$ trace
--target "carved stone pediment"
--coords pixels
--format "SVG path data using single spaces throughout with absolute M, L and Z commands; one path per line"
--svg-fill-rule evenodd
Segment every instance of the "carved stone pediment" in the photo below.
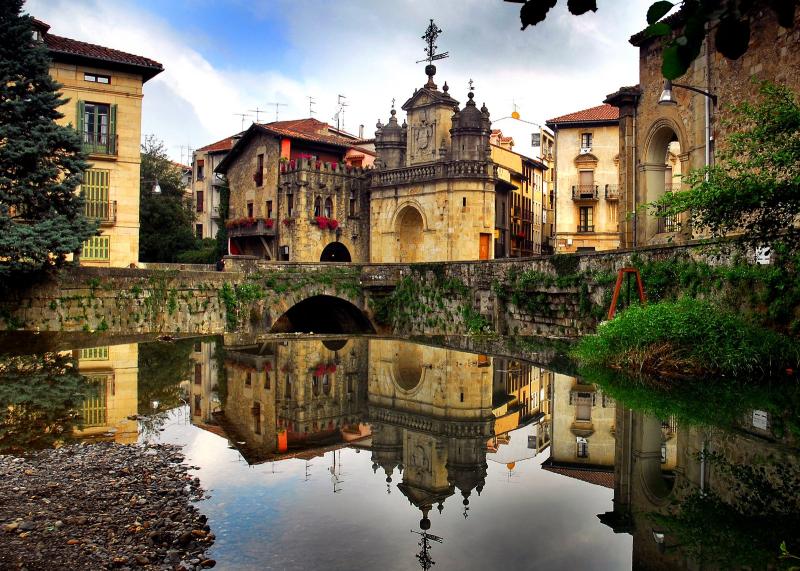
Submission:
M 585 154 L 581 154 L 576 157 L 574 161 L 577 167 L 586 168 L 595 168 L 600 160 L 596 156 L 590 153 Z
M 433 105 L 443 105 L 451 108 L 458 104 L 458 101 L 452 98 L 449 94 L 435 90 L 424 88 L 420 88 L 401 107 L 405 111 L 421 107 Z

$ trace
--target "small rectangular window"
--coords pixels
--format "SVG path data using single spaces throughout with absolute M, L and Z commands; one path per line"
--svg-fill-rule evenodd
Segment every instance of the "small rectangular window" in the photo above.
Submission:
M 197 160 L 196 163 L 196 177 L 198 181 L 203 180 L 204 180 L 204 160 Z
M 195 363 L 194 368 L 194 384 L 197 385 L 201 385 L 202 383 L 202 364 L 200 363 Z
M 202 191 L 196 191 L 196 212 L 200 213 L 204 212 L 204 192 Z
M 465 207 L 466 207 L 467 203 L 467 199 L 468 198 L 464 197 L 462 199 L 462 206 Z
M 197 224 L 196 225 L 196 236 L 199 240 L 203 238 L 203 224 L 199 223 Z
M 254 206 L 253 202 L 248 202 L 247 205 L 247 217 L 252 218 L 254 217 Z
M 293 198 L 293 194 L 289 193 L 288 195 L 287 193 L 287 206 L 288 216 L 291 217 L 293 216 L 294 204 Z
M 267 200 L 266 203 L 266 217 L 270 219 L 272 218 L 273 210 L 273 201 L 271 200 Z
M 92 73 L 84 73 L 84 81 L 91 82 L 103 84 L 110 84 L 110 76 Z
M 581 148 L 585 148 L 584 149 L 593 147 L 592 146 L 592 133 L 582 133 L 581 136 Z

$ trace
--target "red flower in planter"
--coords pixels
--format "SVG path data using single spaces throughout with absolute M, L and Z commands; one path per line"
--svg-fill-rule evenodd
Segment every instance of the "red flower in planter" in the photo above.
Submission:
M 327 366 L 327 372 L 332 374 L 336 372 L 337 368 L 335 364 L 330 364 L 328 365 Z
M 314 377 L 321 377 L 325 375 L 327 369 L 325 364 L 318 364 L 313 374 Z
M 296 163 L 294 159 L 293 159 L 289 161 L 290 169 L 295 169 L 296 167 Z
M 286 226 L 290 226 L 292 223 L 292 219 L 288 218 L 284 218 L 282 221 L 282 223 Z
M 265 372 L 269 372 L 272 370 L 272 366 L 271 362 L 266 362 L 264 366 L 264 370 Z
M 335 230 L 338 228 L 339 224 L 338 220 L 334 219 L 329 219 L 328 222 L 328 226 L 331 230 Z
M 319 228 L 323 230 L 328 228 L 330 222 L 328 218 L 323 216 L 318 216 L 315 218 L 316 224 L 317 224 Z
M 274 224 L 274 220 L 270 218 L 265 218 L 264 220 L 263 218 L 264 226 L 268 229 L 269 229 L 273 228 Z
M 317 160 L 315 164 L 316 169 L 319 170 L 320 170 L 322 164 L 321 161 Z

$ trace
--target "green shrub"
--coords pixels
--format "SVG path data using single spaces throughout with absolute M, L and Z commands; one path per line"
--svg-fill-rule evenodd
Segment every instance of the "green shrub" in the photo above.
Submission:
M 574 348 L 573 355 L 584 365 L 612 366 L 639 372 L 652 372 L 682 376 L 695 376 L 716 374 L 737 376 L 774 374 L 788 368 L 796 369 L 800 363 L 800 349 L 795 341 L 779 334 L 749 323 L 738 316 L 704 301 L 685 297 L 675 302 L 662 302 L 641 306 L 633 306 L 611 321 L 600 324 L 596 335 L 586 337 Z

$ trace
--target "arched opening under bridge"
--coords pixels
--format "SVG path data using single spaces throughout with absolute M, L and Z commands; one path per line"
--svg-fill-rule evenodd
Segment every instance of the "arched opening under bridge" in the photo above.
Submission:
M 375 329 L 359 308 L 347 301 L 336 297 L 324 295 L 317 295 L 304 300 L 294 305 L 277 320 L 272 327 L 270 333 L 291 333 L 295 332 L 306 333 L 334 334 L 351 333 L 374 333 Z

